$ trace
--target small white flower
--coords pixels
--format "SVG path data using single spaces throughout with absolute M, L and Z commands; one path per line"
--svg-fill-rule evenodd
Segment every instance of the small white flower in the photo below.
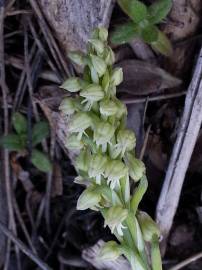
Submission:
M 118 234 L 121 236 L 123 236 L 123 231 L 121 231 L 127 227 L 122 226 L 124 225 L 122 224 L 127 217 L 128 215 L 128 210 L 123 208 L 120 206 L 114 206 L 107 210 L 107 212 L 105 218 L 105 226 L 109 226 L 109 229 L 110 227 L 112 234 L 115 230 L 116 229 Z
M 128 169 L 122 161 L 118 160 L 113 160 L 109 161 L 106 167 L 105 174 L 104 174 L 107 179 L 107 184 L 110 184 L 111 189 L 113 189 L 117 186 L 119 187 L 120 185 L 119 180 L 123 177 L 127 175 L 128 171 Z
M 90 160 L 88 173 L 90 178 L 95 178 L 97 184 L 101 184 L 101 177 L 103 176 L 107 162 L 107 157 L 103 155 L 99 154 L 95 154 L 91 156 Z
M 106 146 L 108 142 L 109 143 L 113 136 L 115 131 L 115 129 L 112 125 L 107 122 L 101 122 L 97 124 L 94 131 L 94 136 L 93 138 L 94 140 L 98 146 L 101 145 Z

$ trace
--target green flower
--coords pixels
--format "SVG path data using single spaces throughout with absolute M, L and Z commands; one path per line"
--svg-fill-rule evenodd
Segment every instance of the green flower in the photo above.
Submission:
M 60 109 L 64 115 L 69 115 L 74 114 L 75 110 L 76 110 L 74 102 L 75 100 L 72 98 L 64 98 L 61 103 L 59 107 L 59 111 Z
M 130 151 L 134 149 L 135 148 L 136 140 L 134 132 L 130 130 L 126 129 L 122 130 L 120 130 L 117 135 L 117 146 L 116 144 L 117 149 L 120 149 L 120 154 L 121 152 L 122 156 L 124 155 L 126 151 Z
M 104 46 L 103 42 L 98 39 L 90 39 L 89 41 L 92 45 L 93 46 L 97 53 L 102 54 L 104 50 Z
M 73 133 L 79 133 L 79 136 L 77 137 L 81 138 L 83 133 L 84 133 L 86 129 L 90 127 L 92 124 L 92 120 L 88 114 L 84 112 L 77 112 L 72 118 L 69 124 L 69 131 Z
M 140 160 L 135 158 L 132 154 L 128 153 L 127 154 L 125 160 L 126 163 L 129 169 L 129 174 L 131 178 L 135 181 L 139 181 L 142 177 L 144 174 L 146 170 L 144 163 Z
M 116 117 L 119 119 L 123 117 L 123 116 L 127 116 L 127 109 L 126 105 L 116 98 L 113 99 L 113 100 L 115 103 L 118 109 L 117 112 Z
M 69 150 L 80 150 L 84 147 L 84 143 L 74 134 L 70 135 L 66 140 L 65 145 Z
M 125 229 L 125 228 L 122 223 L 127 218 L 128 214 L 128 210 L 123 208 L 120 206 L 114 206 L 107 210 L 107 212 L 105 218 L 105 227 L 108 226 L 111 230 L 111 231 L 113 234 L 116 228 L 118 234 L 121 236 L 123 236 L 123 231 L 121 230 Z
M 104 173 L 106 167 L 107 161 L 108 160 L 106 156 L 99 154 L 95 154 L 91 156 L 90 160 L 89 169 L 88 171 L 89 177 L 94 178 L 96 179 L 96 183 L 99 184 L 101 184 L 101 177 Z
M 128 172 L 128 169 L 122 161 L 118 160 L 112 160 L 107 163 L 107 164 L 104 176 L 107 178 L 107 183 L 110 184 L 111 189 L 114 189 L 117 185 L 120 186 L 119 181 L 122 177 L 127 176 Z
M 116 114 L 118 109 L 115 102 L 111 100 L 104 100 L 100 102 L 100 113 L 103 115 L 108 117 L 109 116 L 115 115 Z
M 110 141 L 114 134 L 115 130 L 115 129 L 112 125 L 107 122 L 101 122 L 97 124 L 94 131 L 94 140 L 98 146 L 101 145 L 106 146 L 107 143 L 110 143 Z
M 98 35 L 101 41 L 105 42 L 106 41 L 107 41 L 108 36 L 108 32 L 106 28 L 102 27 L 97 28 L 100 29 L 97 31 L 99 31 Z
M 76 169 L 84 172 L 88 172 L 90 159 L 90 155 L 89 151 L 85 150 L 81 151 L 79 155 L 76 159 L 75 164 Z
M 69 53 L 68 56 L 75 64 L 80 65 L 84 65 L 84 57 L 82 53 L 80 52 L 73 51 Z
M 108 46 L 107 47 L 104 52 L 105 58 L 105 63 L 109 66 L 114 64 L 115 62 L 115 55 L 111 48 Z
M 144 240 L 148 242 L 151 242 L 154 235 L 160 236 L 160 231 L 157 225 L 153 220 L 147 213 L 142 211 L 138 211 L 137 218 L 140 225 L 141 230 L 143 235 Z
M 98 73 L 99 77 L 103 76 L 107 68 L 107 66 L 104 60 L 101 58 L 95 55 L 91 55 L 91 59 L 93 67 L 96 71 Z
M 123 73 L 122 68 L 115 68 L 112 73 L 111 80 L 112 85 L 116 86 L 120 84 L 123 80 Z
M 70 92 L 79 92 L 77 91 L 81 90 L 81 85 L 80 80 L 81 82 L 80 78 L 77 77 L 73 77 L 68 79 L 59 87 L 69 91 Z
M 90 84 L 86 89 L 81 91 L 79 95 L 85 98 L 82 102 L 82 103 L 86 103 L 86 101 L 88 105 L 87 106 L 89 111 L 91 108 L 91 107 L 95 101 L 96 102 L 102 100 L 104 96 L 104 93 L 100 85 L 96 84 Z
M 106 42 L 108 37 L 108 33 L 107 29 L 103 27 L 98 27 L 100 28 L 95 28 L 92 34 L 92 38 L 100 39 L 101 41 Z
M 100 207 L 99 204 L 99 203 L 101 199 L 101 195 L 95 191 L 92 187 L 90 187 L 83 191 L 83 192 L 80 196 L 77 202 L 77 210 L 86 210 L 90 208 L 91 209 L 97 209 L 95 208 Z
M 120 246 L 114 241 L 110 241 L 106 243 L 105 243 L 103 247 L 102 247 L 100 252 L 99 255 L 98 255 L 101 260 L 105 261 L 110 260 L 108 261 L 113 261 L 117 259 L 121 254 L 122 253 L 121 250 Z

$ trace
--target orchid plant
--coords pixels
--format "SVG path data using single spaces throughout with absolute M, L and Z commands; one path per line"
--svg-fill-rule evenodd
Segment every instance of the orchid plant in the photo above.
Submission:
M 69 133 L 66 140 L 66 147 L 70 150 L 75 150 L 79 153 L 74 164 L 78 174 L 74 182 L 84 185 L 86 188 L 80 196 L 77 203 L 77 209 L 82 210 L 91 209 L 96 211 L 100 211 L 105 221 L 105 226 L 108 226 L 117 239 L 117 241 L 110 241 L 105 244 L 100 253 L 100 259 L 105 260 L 116 260 L 120 255 L 124 255 L 130 263 L 133 270 L 161 270 L 162 267 L 158 241 L 160 234 L 158 227 L 148 214 L 138 209 L 139 204 L 146 191 L 148 184 L 145 172 L 145 166 L 143 162 L 135 157 L 135 152 L 136 138 L 134 132 L 126 128 L 127 107 L 116 97 L 116 87 L 123 81 L 123 73 L 120 67 L 113 68 L 115 57 L 113 51 L 107 44 L 108 33 L 105 28 L 99 28 L 93 31 L 92 37 L 88 42 L 86 55 L 76 52 L 72 52 L 69 56 L 72 61 L 77 64 L 82 65 L 84 71 L 82 78 L 74 77 L 67 79 L 61 87 L 62 88 L 72 93 L 72 97 L 65 97 L 62 102 L 59 108 L 63 116 L 69 119 L 67 128 Z M 132 192 L 130 187 L 131 181 L 135 181 L 136 189 Z

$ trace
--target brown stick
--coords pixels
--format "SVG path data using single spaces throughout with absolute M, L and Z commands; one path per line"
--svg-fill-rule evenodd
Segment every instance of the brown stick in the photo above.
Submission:
M 191 263 L 196 261 L 197 260 L 202 258 L 202 252 L 200 252 L 190 257 L 176 265 L 175 266 L 170 268 L 169 270 L 178 270 L 183 268 L 189 264 L 191 264 Z
M 170 231 L 176 211 L 180 197 L 182 187 L 191 156 L 195 145 L 202 121 L 202 83 L 201 79 L 202 73 L 202 48 L 201 50 L 198 59 L 193 77 L 186 96 L 184 111 L 179 129 L 177 138 L 170 161 L 167 171 L 166 176 L 160 196 L 157 207 L 156 214 L 156 219 L 159 225 L 163 235 L 162 250 L 164 252 L 166 245 L 166 241 Z
M 24 244 L 24 243 L 17 239 L 10 230 L 7 229 L 5 225 L 1 222 L 0 223 L 0 229 L 10 240 L 14 242 L 17 247 L 25 254 L 33 261 L 43 270 L 51 270 L 51 268 L 38 257 L 28 248 Z

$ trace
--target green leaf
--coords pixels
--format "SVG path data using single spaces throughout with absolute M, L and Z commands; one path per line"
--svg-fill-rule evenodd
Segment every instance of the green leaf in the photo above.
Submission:
M 117 27 L 113 33 L 112 32 L 111 38 L 111 42 L 114 44 L 123 44 L 128 42 L 139 35 L 137 27 L 137 25 L 132 22 L 129 22 L 122 25 L 117 26 Z
M 147 6 L 140 1 L 134 0 L 118 0 L 118 2 L 123 11 L 136 23 L 138 23 L 142 21 L 146 18 L 148 14 L 147 10 Z
M 34 149 L 32 153 L 31 160 L 32 164 L 38 169 L 43 172 L 50 172 L 52 169 L 52 164 L 48 157 L 47 156 L 47 155 L 42 152 L 38 150 Z
M 146 176 L 142 176 L 144 177 L 141 179 L 139 184 L 135 190 L 133 195 L 131 199 L 131 208 L 133 211 L 135 215 L 138 208 L 139 204 L 143 197 L 148 187 L 148 182 Z
M 34 146 L 41 142 L 41 141 L 47 137 L 48 137 L 49 133 L 49 127 L 48 123 L 44 121 L 39 121 L 41 122 L 36 123 L 33 128 L 32 137 L 32 145 Z
M 162 31 L 158 31 L 158 37 L 157 41 L 151 43 L 152 48 L 157 51 L 166 56 L 170 56 L 171 55 L 173 51 L 172 46 L 170 41 L 167 37 Z
M 148 9 L 149 16 L 149 20 L 152 24 L 156 24 L 160 22 L 167 16 L 171 9 L 172 5 L 172 1 L 170 0 L 157 0 L 154 4 L 150 5 L 150 7 Z
M 20 134 L 27 133 L 27 121 L 26 119 L 21 113 L 17 112 L 13 114 L 12 119 L 12 123 L 17 133 Z
M 0 145 L 9 150 L 14 151 L 21 151 L 25 149 L 25 145 L 22 141 L 19 135 L 13 134 L 8 134 L 8 135 L 1 138 L 0 141 Z
M 145 42 L 150 43 L 157 41 L 158 37 L 158 29 L 157 27 L 152 25 L 149 25 L 147 26 L 142 29 L 141 36 L 142 38 Z

